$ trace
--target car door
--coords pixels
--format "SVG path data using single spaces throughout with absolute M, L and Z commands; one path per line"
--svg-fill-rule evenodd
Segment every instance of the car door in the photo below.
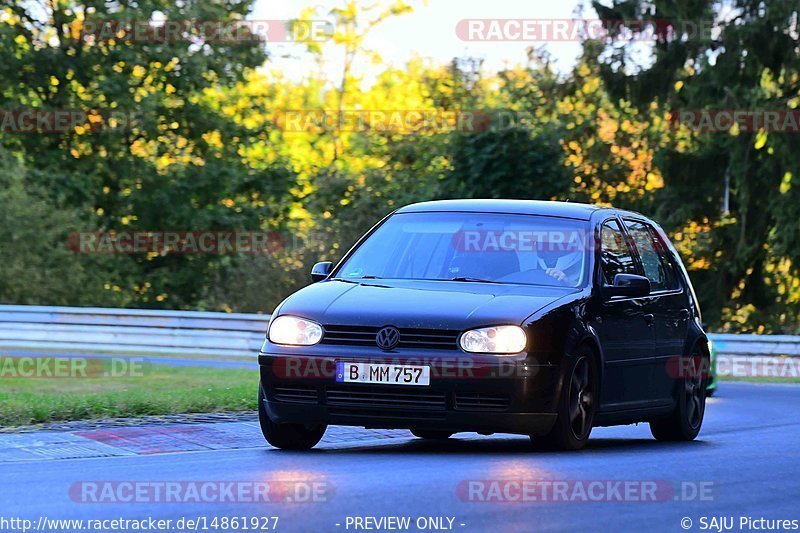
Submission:
M 654 316 L 655 332 L 655 355 L 652 369 L 650 395 L 651 399 L 669 401 L 672 395 L 675 373 L 678 368 L 677 358 L 682 354 L 688 331 L 690 313 L 685 292 L 681 286 L 675 265 L 671 258 L 666 245 L 654 227 L 648 221 L 625 217 L 624 223 L 636 247 L 645 275 L 651 281 L 651 311 Z
M 648 388 L 652 370 L 655 342 L 653 318 L 648 311 L 649 298 L 605 297 L 601 287 L 613 284 L 616 274 L 641 274 L 634 252 L 619 220 L 615 217 L 605 220 L 600 228 L 600 240 L 598 266 L 595 276 L 595 282 L 600 289 L 600 304 L 595 327 L 598 333 L 604 354 L 604 375 L 601 396 L 601 403 L 604 409 L 613 410 L 635 407 L 649 398 Z

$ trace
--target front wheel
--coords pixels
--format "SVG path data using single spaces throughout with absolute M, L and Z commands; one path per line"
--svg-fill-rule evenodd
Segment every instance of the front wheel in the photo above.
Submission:
M 289 450 L 305 450 L 313 448 L 321 439 L 326 430 L 327 425 L 310 425 L 273 422 L 268 415 L 264 404 L 265 398 L 263 387 L 259 383 L 258 404 L 259 421 L 262 433 L 268 443 L 277 448 Z
M 690 441 L 696 438 L 701 428 L 704 417 L 706 394 L 706 384 L 701 371 L 693 368 L 688 375 L 679 380 L 677 404 L 673 412 L 667 417 L 651 421 L 650 425 L 651 433 L 657 440 L 666 441 Z M 701 354 L 695 351 L 692 355 L 691 361 L 696 362 L 701 360 Z M 708 368 L 706 357 L 701 364 L 699 368 Z
M 570 367 L 570 371 L 566 374 L 558 404 L 558 414 L 556 422 L 548 434 L 540 437 L 531 436 L 534 446 L 547 449 L 576 450 L 584 447 L 589 438 L 592 428 L 598 400 L 598 375 L 596 361 L 592 352 L 587 348 L 581 348 Z

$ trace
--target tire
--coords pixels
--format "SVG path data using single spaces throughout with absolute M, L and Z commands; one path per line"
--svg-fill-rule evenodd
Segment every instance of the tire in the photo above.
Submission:
M 445 440 L 451 437 L 455 433 L 446 431 L 438 430 L 432 430 L 410 429 L 411 433 L 415 436 L 422 439 L 435 440 Z
M 572 361 L 566 374 L 558 402 L 557 419 L 552 429 L 546 434 L 542 436 L 531 436 L 534 447 L 542 449 L 571 450 L 577 450 L 584 447 L 590 436 L 599 399 L 599 376 L 596 359 L 593 352 L 587 347 L 581 347 Z
M 259 383 L 258 404 L 259 421 L 262 433 L 267 442 L 274 447 L 287 450 L 307 450 L 312 448 L 320 441 L 326 430 L 327 425 L 309 425 L 272 422 L 267 413 L 264 405 L 265 397 L 263 387 Z
M 678 397 L 674 411 L 666 417 L 654 420 L 650 422 L 651 433 L 658 441 L 690 441 L 695 439 L 701 429 L 705 410 L 705 401 L 707 396 L 706 383 L 701 372 L 697 372 L 693 375 L 684 377 L 678 382 Z M 692 355 L 692 359 L 697 360 L 702 356 L 696 347 Z M 701 364 L 699 368 L 707 368 L 707 365 Z M 703 358 L 708 358 L 704 353 Z

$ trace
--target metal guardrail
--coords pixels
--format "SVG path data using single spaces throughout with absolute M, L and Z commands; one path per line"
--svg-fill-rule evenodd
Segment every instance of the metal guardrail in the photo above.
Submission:
M 778 335 L 723 334 L 709 334 L 718 355 L 731 356 L 787 356 L 800 357 L 800 336 Z
M 91 308 L 25 306 L 0 305 L 0 349 L 34 352 L 40 354 L 65 353 L 85 353 L 192 356 L 213 359 L 228 359 L 253 358 L 262 344 L 270 315 L 205 312 Z M 718 355 L 737 356 L 800 356 L 800 336 L 712 334 L 711 337 Z
M 246 357 L 252 359 L 263 342 L 270 315 L 126 309 L 22 306 L 0 305 L 0 349 L 19 350 L 41 353 L 66 353 L 71 352 L 113 354 L 174 355 L 225 359 Z

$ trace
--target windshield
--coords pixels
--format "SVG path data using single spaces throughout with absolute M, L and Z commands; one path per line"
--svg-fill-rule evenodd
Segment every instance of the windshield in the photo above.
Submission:
M 586 222 L 561 218 L 526 215 L 451 212 L 403 213 L 394 215 L 381 225 L 338 269 L 336 278 L 348 280 L 377 279 L 445 280 L 578 287 L 583 283 L 586 258 Z

